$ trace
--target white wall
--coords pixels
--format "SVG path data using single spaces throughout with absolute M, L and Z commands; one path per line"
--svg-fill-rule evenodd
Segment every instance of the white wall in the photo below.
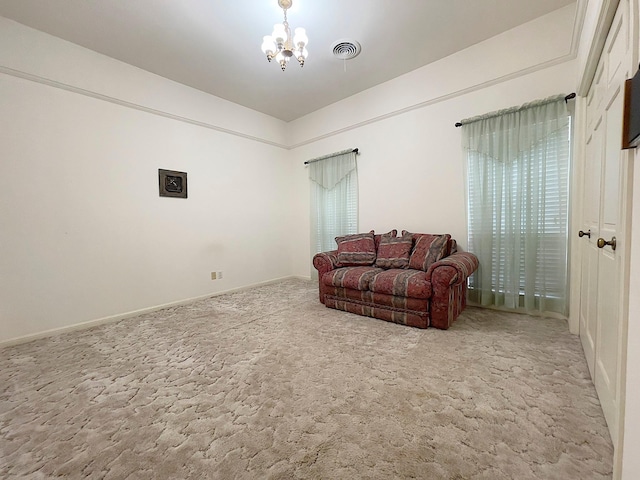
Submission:
M 0 158 L 4 188 L 0 189 L 0 342 L 151 307 L 270 280 L 290 275 L 290 260 L 285 245 L 291 228 L 287 214 L 290 196 L 288 150 L 270 144 L 280 142 L 282 122 L 156 76 L 28 28 L 0 17 L 0 88 Z M 187 171 L 189 199 L 160 198 L 158 194 L 158 168 Z M 211 281 L 210 271 L 224 271 L 223 280 Z M 166 117 L 173 115 L 200 122 L 202 126 Z
M 465 248 L 467 243 L 464 171 L 460 132 L 454 125 L 459 120 L 553 95 L 575 91 L 575 65 L 569 50 L 575 6 L 569 6 L 420 69 L 332 105 L 292 123 L 298 145 L 293 151 L 297 201 L 296 222 L 300 227 L 294 246 L 293 273 L 308 276 L 311 269 L 309 231 L 309 189 L 304 160 L 342 149 L 357 147 L 361 153 L 358 157 L 359 193 L 359 230 L 383 232 L 392 229 L 451 234 Z M 531 49 L 526 46 L 544 39 L 539 48 Z

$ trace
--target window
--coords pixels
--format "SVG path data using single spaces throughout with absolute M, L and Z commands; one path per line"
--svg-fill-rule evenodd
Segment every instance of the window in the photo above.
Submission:
M 309 162 L 309 175 L 311 186 L 311 257 L 319 252 L 336 249 L 335 236 L 357 233 L 358 225 L 357 219 L 358 211 L 358 191 L 356 161 L 356 151 L 350 149 L 313 160 Z M 312 267 L 312 274 L 317 273 Z
M 563 97 L 556 97 L 463 122 L 463 145 L 466 151 L 468 171 L 468 213 L 469 249 L 479 257 L 480 267 L 469 283 L 470 299 L 484 306 L 497 306 L 518 310 L 567 314 L 567 264 L 570 143 L 570 117 Z

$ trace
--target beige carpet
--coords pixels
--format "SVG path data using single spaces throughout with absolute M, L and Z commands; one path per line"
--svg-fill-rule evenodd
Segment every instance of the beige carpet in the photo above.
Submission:
M 302 280 L 292 280 L 247 291 L 216 297 L 79 332 L 75 332 L 0 350 L 0 478 L 193 479 L 538 479 L 586 480 L 611 477 L 613 449 L 577 336 L 569 335 L 565 322 L 468 308 L 449 331 L 415 329 L 328 309 L 318 303 L 316 285 Z

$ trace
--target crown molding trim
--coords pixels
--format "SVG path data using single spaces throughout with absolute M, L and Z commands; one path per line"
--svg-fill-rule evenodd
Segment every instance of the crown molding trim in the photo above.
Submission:
M 399 109 L 316 136 L 292 145 L 287 145 L 219 126 L 214 124 L 156 109 L 61 82 L 37 75 L 25 72 L 0 65 L 0 73 L 38 83 L 136 110 L 208 129 L 287 150 L 292 150 L 337 135 L 423 108 L 511 80 L 575 59 L 577 52 L 577 45 L 574 49 L 573 42 L 570 53 L 558 57 L 484 82 Z M 574 37 L 580 38 L 574 31 Z
M 288 149 L 294 149 L 340 134 L 400 115 L 404 114 L 411 111 L 423 108 L 464 95 L 526 75 L 557 65 L 576 59 L 576 54 L 573 52 L 570 53 L 515 72 L 459 90 L 415 104 L 375 117 L 311 138 L 288 147 Z
M 227 128 L 222 127 L 206 122 L 174 114 L 169 112 L 148 107 L 139 104 L 78 87 L 37 75 L 17 70 L 4 66 L 0 66 L 0 73 L 20 78 L 45 85 L 93 98 L 114 104 L 137 110 L 159 116 L 205 128 L 219 132 L 285 149 L 290 149 L 286 145 L 275 142 Z

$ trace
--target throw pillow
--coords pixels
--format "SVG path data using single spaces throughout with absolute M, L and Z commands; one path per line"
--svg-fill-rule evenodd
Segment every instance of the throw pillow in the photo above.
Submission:
M 449 241 L 447 242 L 447 246 L 445 254 L 443 258 L 453 254 L 457 252 L 457 242 L 455 239 L 451 239 L 449 235 Z M 416 233 L 412 233 L 405 230 L 402 230 L 402 235 L 412 235 L 414 239 L 414 240 L 420 236 L 425 234 Z M 440 236 L 438 235 L 431 235 L 434 236 Z
M 397 235 L 397 231 L 398 230 L 394 229 L 384 234 L 376 234 L 374 235 L 374 239 L 376 251 L 378 250 L 380 244 L 381 238 L 386 237 L 396 237 Z
M 451 239 L 449 242 L 449 251 L 447 256 L 452 255 L 458 251 L 457 246 L 457 242 L 455 239 Z
M 382 236 L 377 252 L 377 257 L 375 266 L 381 268 L 407 268 L 409 265 L 409 260 L 413 244 L 413 236 L 410 234 L 400 237 L 394 237 Z
M 335 238 L 338 247 L 337 252 L 337 258 L 338 266 L 354 266 L 373 265 L 376 258 L 376 253 L 373 230 L 368 233 L 356 234 L 341 236 Z
M 427 271 L 432 263 L 436 262 L 447 256 L 449 248 L 449 241 L 451 237 L 449 234 L 440 235 L 422 234 L 412 234 L 414 241 L 414 247 L 409 260 L 409 268 L 420 270 Z M 403 231 L 403 235 L 411 233 Z

